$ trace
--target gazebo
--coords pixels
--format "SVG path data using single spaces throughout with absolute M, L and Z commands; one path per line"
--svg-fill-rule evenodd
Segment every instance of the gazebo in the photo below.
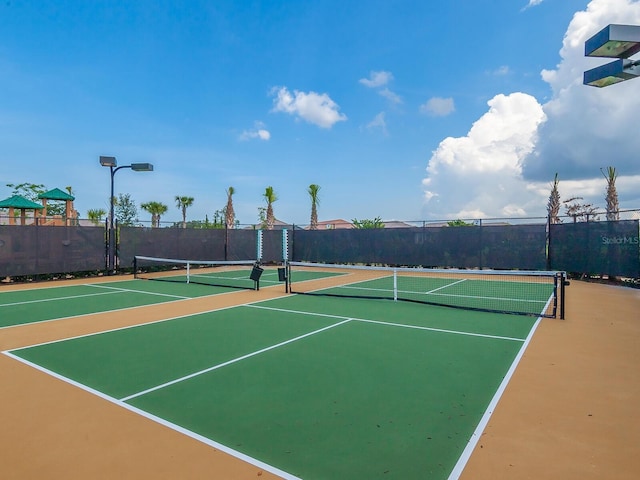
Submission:
M 15 209 L 20 209 L 21 226 L 26 224 L 26 210 L 34 210 L 34 218 L 36 213 L 44 208 L 43 206 L 19 195 L 15 195 L 11 197 L 0 201 L 0 208 L 8 208 L 9 212 L 9 225 L 15 225 Z
M 46 192 L 39 194 L 38 197 L 42 202 L 42 210 L 41 215 L 46 218 L 47 214 L 47 200 L 65 201 L 65 223 L 71 219 L 76 218 L 77 214 L 73 207 L 73 202 L 75 197 L 66 192 L 65 192 L 58 188 L 55 188 Z

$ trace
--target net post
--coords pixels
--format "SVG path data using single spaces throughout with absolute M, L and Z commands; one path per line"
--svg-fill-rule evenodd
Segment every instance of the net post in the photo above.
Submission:
M 191 263 L 187 262 L 186 267 L 186 283 L 189 284 L 190 282 L 190 264 Z
M 257 230 L 256 249 L 257 249 L 256 254 L 256 258 L 257 262 L 261 262 L 262 260 L 263 248 L 263 231 L 260 229 Z
M 567 283 L 565 280 L 566 278 L 566 272 L 561 272 L 560 276 L 561 276 L 560 280 L 561 286 L 560 291 L 561 289 L 560 308 L 560 319 L 563 320 L 565 319 L 565 290 Z
M 134 279 L 138 278 L 137 273 L 138 269 L 137 268 L 137 256 L 134 256 L 133 265 L 133 274 Z
M 397 270 L 395 267 L 393 270 L 393 291 L 394 301 L 396 301 L 398 300 L 398 296 L 397 277 Z
M 553 277 L 553 311 L 552 316 L 553 318 L 557 318 L 558 296 L 559 289 L 558 288 L 559 275 L 557 272 Z

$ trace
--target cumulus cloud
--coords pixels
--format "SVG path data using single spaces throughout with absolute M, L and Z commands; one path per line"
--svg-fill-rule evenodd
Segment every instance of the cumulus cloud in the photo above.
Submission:
M 515 212 L 526 213 L 525 205 L 513 201 L 520 198 L 522 159 L 533 150 L 538 126 L 546 119 L 542 108 L 532 96 L 521 93 L 515 93 L 507 96 L 501 94 L 488 101 L 489 111 L 476 121 L 466 136 L 457 138 L 449 137 L 442 141 L 430 160 L 427 169 L 428 176 L 422 181 L 425 188 L 425 199 L 429 201 L 426 210 L 445 216 L 462 218 L 511 215 Z
M 424 113 L 433 116 L 446 116 L 454 112 L 455 110 L 454 100 L 451 98 L 447 98 L 433 97 L 425 103 L 419 107 L 421 113 Z
M 619 174 L 616 184 L 622 209 L 636 207 L 640 201 L 640 163 L 637 158 L 640 147 L 640 137 L 637 133 L 637 113 L 640 109 L 640 97 L 637 93 L 638 85 L 631 81 L 600 89 L 582 85 L 582 73 L 609 60 L 584 58 L 584 41 L 609 23 L 640 24 L 640 2 L 633 0 L 592 0 L 584 11 L 576 12 L 567 29 L 560 52 L 561 61 L 555 69 L 541 72 L 542 79 L 549 84 L 553 95 L 543 106 L 533 97 L 524 93 L 496 96 L 488 102 L 489 110 L 472 127 L 465 137 L 444 139 L 429 159 L 426 177 L 423 181 L 425 203 L 422 213 L 428 218 L 545 215 L 551 180 L 559 173 L 561 200 L 578 196 L 600 208 L 604 208 L 605 181 L 599 169 L 614 165 Z
M 337 122 L 347 120 L 347 116 L 339 112 L 339 106 L 326 93 L 320 94 L 312 91 L 307 93 L 295 90 L 292 94 L 286 87 L 277 87 L 271 90 L 271 94 L 274 98 L 272 111 L 288 113 L 322 128 L 330 128 Z
M 582 85 L 582 75 L 584 71 L 609 62 L 609 58 L 584 58 L 584 42 L 603 27 L 611 23 L 640 24 L 640 2 L 627 0 L 592 0 L 585 11 L 576 13 L 567 30 L 560 53 L 561 61 L 554 70 L 542 70 L 542 79 L 550 85 L 554 96 L 544 107 L 549 120 L 540 131 L 540 139 L 535 152 L 525 163 L 524 173 L 529 179 L 549 178 L 548 168 L 555 167 L 563 178 L 587 179 L 599 175 L 599 169 L 609 165 L 616 166 L 621 175 L 640 174 L 640 163 L 637 159 L 637 153 L 640 149 L 640 138 L 637 134 L 637 120 L 640 107 L 639 85 L 633 81 L 625 82 L 602 89 Z
M 257 139 L 265 141 L 269 140 L 271 136 L 270 131 L 266 130 L 265 125 L 261 122 L 255 122 L 254 129 L 244 130 L 239 136 L 240 141 L 247 141 L 253 139 Z

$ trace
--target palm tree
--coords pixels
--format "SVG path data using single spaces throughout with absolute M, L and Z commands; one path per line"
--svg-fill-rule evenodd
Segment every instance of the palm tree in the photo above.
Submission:
M 556 224 L 560 223 L 559 213 L 560 207 L 560 196 L 558 188 L 559 181 L 558 177 L 558 173 L 556 173 L 552 185 L 552 189 L 550 193 L 548 202 L 547 207 L 549 222 L 552 224 Z
M 307 191 L 311 199 L 311 209 L 310 230 L 316 230 L 318 222 L 317 207 L 320 203 L 318 194 L 321 187 L 316 184 L 310 184 Z
M 182 228 L 186 228 L 186 209 L 192 205 L 194 201 L 194 197 L 182 196 L 175 196 L 176 206 L 181 210 L 183 219 Z
M 605 172 L 601 170 L 607 181 L 606 198 L 605 196 L 606 204 L 606 217 L 608 221 L 614 221 L 619 220 L 619 204 L 616 186 L 615 183 L 617 176 L 616 168 L 609 166 Z
M 91 209 L 87 211 L 87 215 L 90 221 L 91 220 L 94 224 L 98 225 L 101 220 L 105 217 L 107 213 L 104 209 L 100 208 L 98 209 Z
M 263 195 L 267 204 L 266 211 L 266 229 L 270 230 L 274 228 L 275 218 L 273 210 L 273 203 L 278 199 L 276 194 L 272 186 L 267 186 Z
M 233 228 L 235 221 L 235 214 L 233 206 L 233 202 L 232 197 L 236 190 L 231 186 L 226 190 L 227 196 L 227 202 L 225 210 L 225 222 L 227 228 Z
M 152 216 L 152 227 L 159 227 L 161 215 L 167 212 L 168 208 L 166 205 L 160 202 L 151 201 L 146 203 L 141 204 L 141 208 L 149 212 Z

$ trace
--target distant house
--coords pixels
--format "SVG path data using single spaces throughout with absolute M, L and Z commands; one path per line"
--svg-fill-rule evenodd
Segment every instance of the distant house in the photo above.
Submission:
M 289 230 L 293 228 L 299 229 L 300 227 L 275 219 L 273 227 L 273 230 Z M 259 230 L 263 228 L 263 224 L 255 224 L 244 227 L 246 229 L 248 229 Z
M 400 221 L 390 220 L 392 221 L 384 221 L 384 228 L 410 228 L 414 226 L 404 222 Z
M 330 220 L 318 222 L 317 226 L 317 230 L 343 229 L 352 229 L 355 227 L 352 223 L 342 219 L 333 219 L 335 220 Z M 310 229 L 307 226 L 306 229 Z

